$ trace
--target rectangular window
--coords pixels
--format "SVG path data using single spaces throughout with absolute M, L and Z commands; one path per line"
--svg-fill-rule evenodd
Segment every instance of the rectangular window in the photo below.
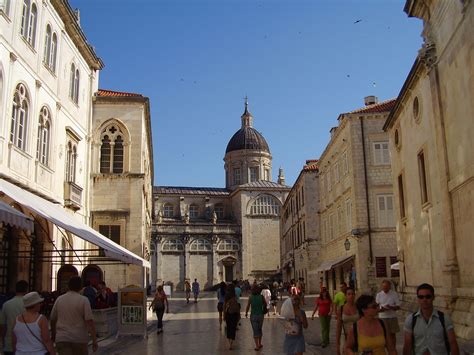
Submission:
M 249 168 L 250 182 L 252 182 L 258 181 L 258 167 L 251 167 Z
M 418 155 L 418 162 L 419 178 L 420 182 L 421 200 L 422 204 L 426 203 L 429 201 L 428 197 L 427 178 L 426 171 L 426 167 L 424 153 L 422 150 Z
M 242 183 L 241 180 L 241 169 L 239 168 L 234 168 L 233 171 L 234 181 L 234 185 L 240 185 Z
M 399 277 L 400 275 L 399 270 L 391 269 L 391 277 Z M 390 266 L 398 262 L 396 261 L 398 261 L 396 256 L 390 256 Z
M 346 205 L 346 217 L 347 231 L 349 231 L 349 233 L 352 229 L 352 209 L 351 200 L 349 199 L 347 199 L 345 203 Z
M 332 176 L 331 178 L 332 172 L 331 174 L 332 169 L 329 168 L 327 174 L 326 173 L 327 179 L 327 185 L 329 193 L 331 190 L 332 192 L 332 185 L 331 187 L 332 180 Z
M 344 175 L 347 175 L 349 170 L 348 167 L 347 152 L 348 151 L 344 152 L 342 156 L 343 172 Z
M 386 195 L 378 195 L 377 198 L 378 222 L 379 227 L 395 227 L 394 217 L 393 200 L 393 195 L 388 194 Z
M 387 272 L 386 257 L 377 257 L 375 258 L 376 264 L 376 277 L 380 277 L 379 278 L 383 277 L 387 277 Z
M 340 205 L 339 207 L 338 205 L 337 210 L 337 235 L 341 234 L 344 232 L 343 223 L 343 211 Z
M 336 219 L 336 215 L 335 214 L 331 214 L 330 217 L 330 222 L 329 229 L 330 239 L 332 240 L 335 236 Z
M 398 177 L 398 182 L 399 198 L 400 218 L 404 218 L 406 217 L 405 202 L 404 191 L 403 176 L 401 173 Z
M 374 153 L 374 164 L 377 165 L 386 165 L 390 164 L 390 157 L 389 146 L 388 142 L 375 142 L 377 143 L 373 143 Z
M 99 228 L 99 233 L 103 235 L 108 238 L 114 242 L 118 244 L 120 244 L 120 225 L 100 225 Z
M 340 181 L 339 170 L 339 162 L 336 162 L 333 169 L 333 173 L 335 182 L 336 183 Z

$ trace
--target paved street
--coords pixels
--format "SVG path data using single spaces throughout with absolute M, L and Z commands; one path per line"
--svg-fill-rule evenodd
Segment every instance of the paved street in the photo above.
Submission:
M 243 318 L 239 329 L 233 351 L 229 351 L 224 329 L 224 325 L 219 331 L 218 316 L 216 308 L 216 300 L 213 293 L 205 293 L 197 304 L 192 303 L 187 304 L 180 294 L 170 301 L 170 313 L 165 315 L 164 334 L 156 335 L 156 317 L 150 314 L 151 322 L 148 339 L 140 337 L 122 337 L 116 341 L 112 339 L 106 339 L 99 344 L 100 348 L 97 354 L 122 354 L 126 353 L 147 354 L 248 354 L 255 353 L 250 320 Z M 262 342 L 264 346 L 259 354 L 283 354 L 282 347 L 284 338 L 283 321 L 275 316 L 271 315 L 265 319 L 263 328 L 264 334 Z M 308 344 L 306 353 L 328 355 L 335 353 L 335 322 L 332 322 L 331 337 L 331 346 L 323 349 L 319 346 L 320 340 L 320 331 L 319 322 L 317 318 L 313 321 L 309 320 L 309 326 L 305 333 L 305 338 Z M 306 308 L 308 319 L 311 315 L 311 308 L 314 303 L 314 297 L 309 297 Z M 246 305 L 246 298 L 240 302 Z

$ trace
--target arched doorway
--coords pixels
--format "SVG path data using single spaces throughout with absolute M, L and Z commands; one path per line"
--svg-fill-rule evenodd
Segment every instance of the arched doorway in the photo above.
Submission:
M 86 281 L 90 281 L 91 285 L 95 286 L 101 281 L 103 281 L 103 272 L 99 266 L 95 265 L 89 265 L 84 268 L 82 272 L 82 276 L 81 277 L 84 285 Z
M 58 270 L 57 275 L 57 290 L 61 293 L 65 293 L 68 289 L 68 283 L 71 278 L 79 275 L 78 270 L 72 265 L 64 265 Z

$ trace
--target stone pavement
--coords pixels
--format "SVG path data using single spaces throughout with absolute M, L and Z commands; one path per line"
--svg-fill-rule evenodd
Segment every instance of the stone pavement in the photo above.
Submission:
M 164 316 L 164 333 L 156 335 L 156 317 L 150 311 L 148 315 L 149 319 L 148 338 L 128 336 L 105 339 L 99 342 L 99 349 L 97 354 L 122 354 L 126 353 L 145 354 L 259 354 L 284 354 L 282 350 L 284 338 L 283 320 L 273 315 L 266 317 L 263 327 L 263 349 L 258 352 L 254 351 L 254 345 L 251 327 L 249 319 L 243 318 L 234 345 L 234 350 L 229 351 L 224 329 L 219 329 L 217 303 L 214 293 L 203 293 L 201 298 L 196 305 L 192 301 L 187 305 L 182 294 L 175 294 L 170 300 L 170 313 Z M 335 354 L 335 318 L 331 323 L 331 345 L 324 349 L 320 347 L 320 327 L 318 318 L 310 319 L 314 302 L 314 297 L 308 296 L 305 308 L 308 318 L 309 326 L 304 332 L 307 345 L 306 354 L 331 355 Z M 242 297 L 241 302 L 244 308 L 248 299 Z M 401 353 L 401 334 L 398 343 L 399 353 Z

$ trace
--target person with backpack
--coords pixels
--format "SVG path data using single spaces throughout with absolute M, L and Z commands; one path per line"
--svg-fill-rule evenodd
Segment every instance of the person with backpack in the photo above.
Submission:
M 228 286 L 225 293 L 223 309 L 224 313 L 224 319 L 226 323 L 226 336 L 228 340 L 229 344 L 229 350 L 232 350 L 232 346 L 236 336 L 237 325 L 239 321 L 240 317 L 240 305 L 237 298 L 234 287 Z
M 165 293 L 162 285 L 157 287 L 156 293 L 152 302 L 149 307 L 149 309 L 153 309 L 157 316 L 158 321 L 157 324 L 157 334 L 163 333 L 163 318 L 165 310 L 165 304 L 166 306 L 166 313 L 169 313 L 169 308 L 168 299 L 166 293 Z
M 403 355 L 421 355 L 430 354 L 443 355 L 448 354 L 455 355 L 459 355 L 460 353 L 455 334 L 453 324 L 449 316 L 434 308 L 433 303 L 435 296 L 433 285 L 423 283 L 417 287 L 417 301 L 420 309 L 416 312 L 408 315 L 404 324 L 404 338 Z
M 375 301 L 374 297 L 370 295 L 361 295 L 355 303 L 361 319 L 354 323 L 352 329 L 350 329 L 345 345 L 345 350 L 347 355 L 359 354 L 376 355 L 398 355 L 394 344 L 393 344 L 390 337 L 387 337 L 385 326 L 383 321 L 377 318 L 378 310 L 378 305 Z

